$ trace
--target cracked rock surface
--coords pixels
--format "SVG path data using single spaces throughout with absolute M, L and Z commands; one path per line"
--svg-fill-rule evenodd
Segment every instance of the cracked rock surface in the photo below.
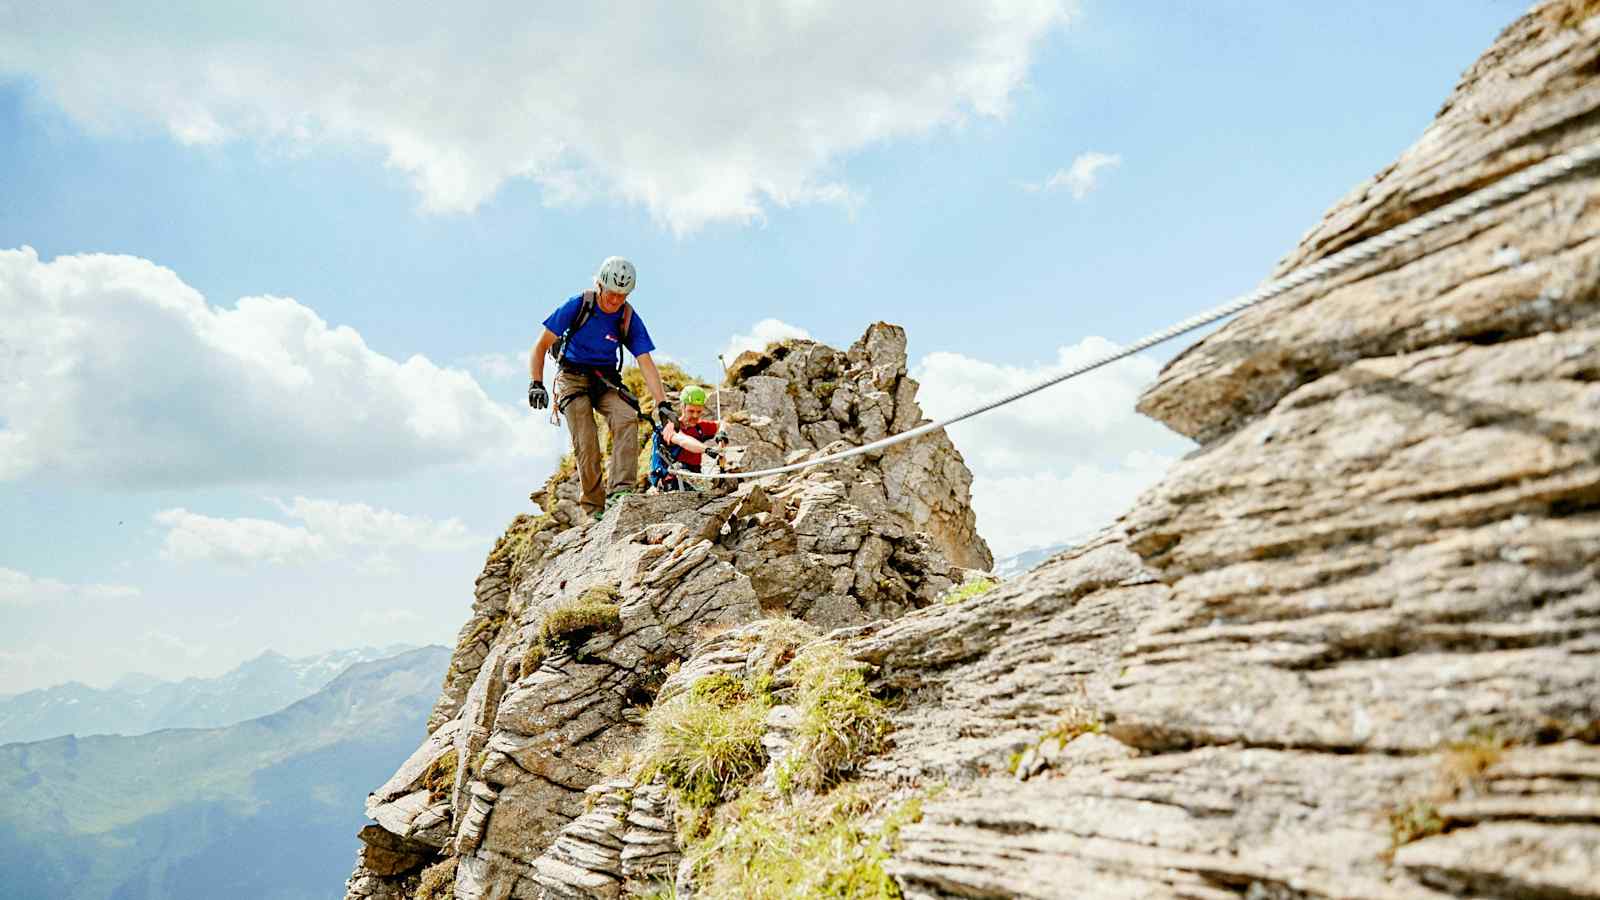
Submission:
M 1588 170 L 1356 270 L 1249 312 L 1173 360 L 1140 408 L 1202 443 L 1107 532 L 1012 583 L 954 609 L 928 609 L 847 640 L 887 683 L 913 690 L 882 773 L 899 779 L 956 775 L 888 864 L 908 897 L 1600 897 L 1600 484 L 1600 175 Z M 1600 136 L 1599 18 L 1583 18 L 1596 4 L 1543 4 L 1511 26 L 1464 80 L 1418 145 L 1336 207 L 1286 260 L 1280 273 L 1412 217 L 1473 187 Z M 1046 737 L 1048 713 L 1069 703 L 1077 679 L 1104 731 L 1059 746 Z M 1086 759 L 1067 750 L 1100 741 Z
M 485 565 L 425 740 L 392 778 L 369 797 L 368 813 L 384 836 L 431 852 L 407 863 L 456 857 L 455 897 L 613 897 L 672 879 L 680 856 L 667 797 L 657 788 L 608 783 L 601 765 L 633 749 L 640 739 L 639 714 L 696 645 L 708 634 L 765 616 L 790 616 L 827 628 L 864 623 L 931 604 L 973 567 L 993 565 L 968 505 L 971 474 L 943 436 L 867 458 L 729 489 L 628 497 L 597 523 L 564 514 L 565 483 L 545 488 L 551 513 L 517 521 Z M 922 422 L 906 367 L 904 331 L 879 323 L 846 353 L 811 342 L 786 342 L 738 359 L 722 402 L 730 438 L 747 466 L 780 462 L 881 437 Z M 349 884 L 351 899 L 406 890 L 397 874 L 363 862 Z M 611 610 L 608 619 L 554 635 L 549 628 L 598 596 Z M 428 781 L 450 765 L 453 778 L 445 791 Z
M 1590 169 L 1243 315 L 1173 360 L 1141 401 L 1141 410 L 1202 443 L 1115 523 L 1024 576 L 951 605 L 938 599 L 991 560 L 968 509 L 970 474 L 943 437 L 800 475 L 703 495 L 632 498 L 595 526 L 524 529 L 486 568 L 426 742 L 368 804 L 374 820 L 349 897 L 405 897 L 418 864 L 454 853 L 456 898 L 641 897 L 669 883 L 691 896 L 666 791 L 605 776 L 600 763 L 637 745 L 639 708 L 712 672 L 752 672 L 750 620 L 785 613 L 808 621 L 858 663 L 893 719 L 887 747 L 850 769 L 850 778 L 925 800 L 920 817 L 900 829 L 883 867 L 905 898 L 1600 898 L 1600 172 Z M 1466 75 L 1417 145 L 1334 207 L 1279 266 L 1287 272 L 1600 135 L 1600 2 L 1543 2 L 1510 26 Z M 778 464 L 907 429 L 920 420 L 900 329 L 876 325 L 847 352 L 795 341 L 735 360 L 723 406 L 747 469 Z M 601 586 L 615 591 L 617 619 L 536 651 L 545 622 L 572 599 Z M 770 709 L 761 745 L 771 765 L 792 751 L 793 707 Z M 459 764 L 446 799 L 428 781 L 452 749 Z

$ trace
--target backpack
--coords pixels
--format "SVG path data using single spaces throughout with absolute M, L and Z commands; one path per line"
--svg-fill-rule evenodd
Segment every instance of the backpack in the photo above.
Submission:
M 550 354 L 558 364 L 562 362 L 572 337 L 592 316 L 598 304 L 598 294 L 594 291 L 585 291 L 579 308 L 570 325 L 551 347 Z M 633 312 L 630 304 L 625 302 L 621 309 L 621 320 L 618 327 L 620 337 L 615 370 L 620 374 L 624 361 L 624 349 L 627 343 Z

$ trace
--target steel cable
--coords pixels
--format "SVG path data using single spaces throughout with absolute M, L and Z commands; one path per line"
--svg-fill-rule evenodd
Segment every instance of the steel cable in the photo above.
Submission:
M 692 478 L 717 479 L 748 479 L 769 477 L 807 469 L 882 450 L 994 410 L 1253 307 L 1312 282 L 1337 275 L 1437 229 L 1462 221 L 1490 208 L 1525 195 L 1600 160 L 1600 140 L 1536 164 L 1423 215 L 1263 285 L 1252 292 L 1149 335 L 1121 349 L 1069 369 L 1033 385 L 954 415 L 864 444 L 813 459 L 752 472 L 699 474 L 677 467 L 674 472 Z

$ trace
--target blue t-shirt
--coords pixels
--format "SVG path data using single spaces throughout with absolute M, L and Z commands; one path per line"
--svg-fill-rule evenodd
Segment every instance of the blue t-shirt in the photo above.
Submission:
M 578 331 L 573 334 L 565 352 L 564 359 L 583 365 L 614 367 L 618 360 L 619 334 L 622 312 L 606 313 L 597 301 L 591 314 Z M 569 299 L 546 319 L 542 325 L 559 338 L 567 329 L 578 314 L 583 298 L 581 294 Z M 655 348 L 642 317 L 635 311 L 629 324 L 626 348 L 635 357 L 652 352 Z

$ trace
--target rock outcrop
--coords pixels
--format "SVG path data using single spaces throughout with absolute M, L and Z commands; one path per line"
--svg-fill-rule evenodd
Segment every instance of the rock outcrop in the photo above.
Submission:
M 564 508 L 571 492 L 561 478 L 541 493 L 550 511 L 515 522 L 486 562 L 424 743 L 369 800 L 363 861 L 350 883 L 349 897 L 405 896 L 425 861 L 454 857 L 456 897 L 615 896 L 623 886 L 672 876 L 678 853 L 664 793 L 607 780 L 603 763 L 621 758 L 640 742 L 640 713 L 703 635 L 766 616 L 788 616 L 828 628 L 865 623 L 927 605 L 964 579 L 967 569 L 992 565 L 968 504 L 971 475 L 948 439 L 938 438 L 779 479 L 699 492 L 634 496 L 593 524 Z M 876 324 L 846 354 L 812 342 L 788 342 L 739 358 L 721 401 L 736 459 L 748 467 L 778 464 L 885 436 L 923 422 L 906 366 L 904 331 Z
M 936 690 L 940 699 L 901 716 L 902 750 L 886 759 L 903 776 L 969 766 L 977 776 L 930 806 L 889 865 L 908 896 L 1600 897 L 1600 441 L 1600 174 L 1590 170 L 1244 315 L 1177 358 L 1144 397 L 1140 409 L 1203 443 L 1099 540 L 964 608 L 915 614 L 851 645 L 896 686 Z M 1548 4 L 1515 23 L 1467 76 L 1418 145 L 1336 207 L 1280 266 L 1280 274 L 1406 220 L 1476 187 L 1600 136 L 1600 23 L 1592 4 Z M 1016 704 L 1017 686 L 997 689 L 983 715 L 964 714 L 995 673 L 1021 674 L 1046 699 L 1078 678 L 1102 728 L 1011 770 L 1000 756 L 1016 727 L 1039 729 L 1051 705 Z M 1082 743 L 1110 739 L 1127 751 L 1110 759 L 1061 761 Z M 973 740 L 948 741 L 950 727 L 978 729 Z
M 1116 522 L 1025 576 L 989 589 L 971 574 L 992 564 L 966 505 L 969 473 L 943 437 L 733 491 L 632 499 L 598 524 L 576 527 L 557 513 L 519 523 L 491 556 L 426 743 L 372 799 L 366 851 L 350 897 L 406 896 L 418 866 L 453 858 L 455 898 L 638 897 L 670 885 L 678 896 L 788 896 L 1406 898 L 1469 896 L 1600 898 L 1600 171 L 1590 169 L 1247 313 L 1173 360 L 1140 408 L 1202 444 Z M 1560 0 L 1521 17 L 1468 73 L 1419 143 L 1336 207 L 1279 266 L 1288 272 L 1563 150 L 1600 138 L 1600 2 Z M 725 410 L 749 468 L 777 464 L 906 429 L 919 420 L 899 329 L 875 325 L 848 353 L 797 341 L 736 360 Z M 661 752 L 696 704 L 729 730 L 703 768 L 683 772 Z

